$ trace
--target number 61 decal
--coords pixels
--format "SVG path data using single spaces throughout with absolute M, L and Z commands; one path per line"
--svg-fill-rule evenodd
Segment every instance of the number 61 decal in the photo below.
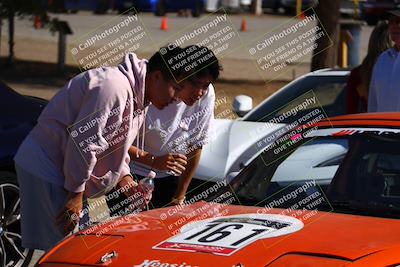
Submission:
M 299 220 L 295 218 L 287 216 L 274 214 L 242 214 L 238 215 L 214 218 L 188 224 L 182 227 L 179 234 L 171 237 L 152 248 L 156 249 L 171 250 L 193 252 L 201 252 L 210 253 L 227 256 L 231 255 L 240 249 L 256 241 L 256 240 L 280 236 L 295 232 L 303 228 L 303 223 Z

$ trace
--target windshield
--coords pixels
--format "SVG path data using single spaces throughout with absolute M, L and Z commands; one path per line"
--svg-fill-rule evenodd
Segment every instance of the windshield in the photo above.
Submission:
M 320 136 L 307 138 L 299 142 L 284 154 L 277 156 L 272 149 L 268 149 L 261 154 L 240 173 L 231 183 L 231 187 L 241 204 L 274 208 L 283 208 L 294 207 L 300 209 L 309 208 L 336 212 L 386 217 L 400 217 L 400 134 L 386 134 L 382 135 L 372 134 L 355 134 L 346 136 Z M 311 201 L 318 195 L 319 202 L 315 205 L 311 205 Z M 308 205 L 299 205 L 299 201 Z
M 324 109 L 324 113 L 329 117 L 346 114 L 346 89 L 347 75 L 341 76 L 310 76 L 304 77 L 293 82 L 279 91 L 257 107 L 243 118 L 244 121 L 267 122 L 272 118 L 277 118 L 285 112 L 299 103 L 296 100 L 302 95 L 313 92 L 313 96 L 317 98 L 320 106 Z M 299 115 L 300 116 L 308 113 L 316 107 L 309 107 L 309 110 L 302 110 Z M 293 122 L 289 118 L 282 121 L 282 123 L 289 123 Z M 292 106 L 289 103 L 291 102 L 292 102 Z

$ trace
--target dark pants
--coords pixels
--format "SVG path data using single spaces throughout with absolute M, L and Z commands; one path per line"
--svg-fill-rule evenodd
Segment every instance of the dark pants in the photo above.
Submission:
M 155 186 L 149 206 L 149 208 L 158 208 L 163 207 L 169 204 L 173 197 L 178 185 L 179 177 L 173 176 L 167 176 L 169 177 L 157 178 L 154 181 Z M 106 197 L 108 207 L 110 211 L 110 216 L 116 216 L 120 215 L 125 214 L 124 210 L 128 210 L 129 203 L 125 202 L 126 197 L 122 192 L 115 197 Z M 116 194 L 117 189 L 113 189 L 107 194 Z M 145 177 L 136 175 L 135 176 L 139 181 Z

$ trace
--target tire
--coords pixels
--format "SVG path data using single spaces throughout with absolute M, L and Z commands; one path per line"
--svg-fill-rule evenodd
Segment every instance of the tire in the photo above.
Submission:
M 273 11 L 276 15 L 279 11 L 280 7 L 280 1 L 276 0 L 272 8 Z
M 128 1 L 123 1 L 118 5 L 117 9 L 119 14 L 132 15 L 139 14 L 139 11 L 136 4 L 135 5 L 136 1 L 132 1 L 126 2 Z M 128 12 L 126 11 L 131 10 Z
M 126 12 L 130 9 L 126 9 L 120 8 L 122 9 L 118 9 L 118 14 L 130 15 L 134 15 L 139 14 L 139 11 L 135 9 L 129 12 Z
M 99 1 L 98 2 L 98 3 L 94 12 L 94 14 L 106 14 L 108 9 L 108 4 L 106 0 L 101 0 Z
M 21 267 L 28 266 L 32 258 L 33 250 L 22 248 L 21 243 L 20 208 L 19 188 L 17 184 L 17 178 L 15 173 L 8 171 L 0 171 L 0 266 L 6 266 Z
M 284 7 L 283 10 L 284 10 L 284 14 L 286 15 L 290 15 L 290 16 L 294 14 L 296 14 L 296 10 L 292 8 L 286 7 Z
M 197 0 L 195 4 L 195 9 L 191 12 L 193 17 L 200 17 L 204 11 L 204 5 L 203 0 Z
M 307 16 L 312 16 L 314 14 L 313 9 L 308 8 L 305 12 L 304 10 L 304 14 Z
M 155 15 L 158 16 L 164 16 L 166 15 L 166 11 L 165 2 L 164 0 L 159 0 L 156 7 Z

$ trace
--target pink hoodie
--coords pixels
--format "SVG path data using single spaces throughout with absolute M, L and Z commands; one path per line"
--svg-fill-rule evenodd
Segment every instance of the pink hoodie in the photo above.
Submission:
M 123 63 L 116 67 L 98 68 L 87 71 L 73 78 L 48 104 L 38 119 L 38 123 L 31 132 L 32 136 L 44 150 L 50 159 L 64 176 L 64 186 L 68 191 L 79 192 L 85 191 L 85 196 L 92 196 L 116 184 L 122 176 L 130 173 L 128 149 L 135 139 L 144 120 L 146 108 L 144 102 L 145 81 L 147 61 L 138 59 L 136 55 L 132 53 L 126 55 Z

